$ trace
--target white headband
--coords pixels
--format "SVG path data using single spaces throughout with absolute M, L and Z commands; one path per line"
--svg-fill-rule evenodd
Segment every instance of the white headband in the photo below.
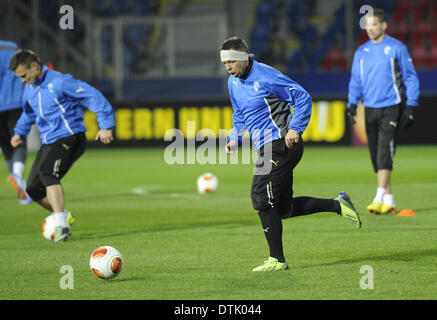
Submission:
M 249 54 L 245 52 L 234 50 L 230 49 L 232 50 L 221 50 L 220 52 L 221 60 L 222 62 L 227 61 L 247 61 L 252 54 Z

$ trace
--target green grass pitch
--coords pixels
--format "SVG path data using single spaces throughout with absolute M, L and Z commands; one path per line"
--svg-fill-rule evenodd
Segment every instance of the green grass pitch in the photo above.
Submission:
M 437 293 L 437 161 L 437 148 L 433 146 L 398 146 L 392 182 L 398 209 L 414 209 L 416 217 L 372 216 L 365 213 L 365 207 L 373 198 L 376 188 L 376 180 L 366 148 L 307 146 L 302 160 L 294 173 L 294 194 L 331 198 L 344 190 L 350 194 L 363 220 L 363 229 L 357 230 L 345 220 L 330 212 L 284 220 L 284 251 L 291 270 L 274 273 L 252 273 L 251 269 L 262 263 L 268 256 L 267 246 L 258 216 L 251 208 L 250 191 L 253 165 L 169 165 L 164 162 L 164 149 L 88 149 L 63 180 L 66 196 L 66 206 L 76 218 L 71 237 L 66 243 L 55 244 L 44 239 L 41 233 L 41 223 L 48 213 L 36 204 L 18 206 L 13 189 L 6 181 L 7 174 L 5 164 L 0 167 L 0 299 L 155 299 L 159 300 L 236 299 L 250 300 L 329 299 L 437 299 Z M 110 280 L 97 279 L 89 269 L 89 258 L 93 250 L 102 245 L 114 246 L 124 255 L 125 263 L 120 276 Z M 219 191 L 214 194 L 200 196 L 196 190 L 196 180 L 199 174 L 210 171 L 219 177 Z M 60 282 L 64 275 L 60 270 L 63 265 L 72 266 L 73 289 L 61 289 Z M 373 289 L 362 287 L 363 283 L 369 284 L 369 266 L 373 274 Z M 35 156 L 30 153 L 26 167 L 26 175 Z

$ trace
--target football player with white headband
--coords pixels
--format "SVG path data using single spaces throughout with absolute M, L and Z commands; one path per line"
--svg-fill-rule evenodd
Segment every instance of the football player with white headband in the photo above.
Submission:
M 269 248 L 269 258 L 261 265 L 252 271 L 277 271 L 290 269 L 283 254 L 282 233 L 282 219 L 322 212 L 334 212 L 351 222 L 359 229 L 361 225 L 361 221 L 348 195 L 343 192 L 333 199 L 324 199 L 305 196 L 293 197 L 293 171 L 303 155 L 303 144 L 302 135 L 310 120 L 312 109 L 312 99 L 308 92 L 297 83 L 276 69 L 272 67 L 254 60 L 245 41 L 237 37 L 232 37 L 222 43 L 220 53 L 221 60 L 230 76 L 228 80 L 228 88 L 233 109 L 233 127 L 225 147 L 228 154 L 234 153 L 247 129 L 259 156 L 255 167 L 251 191 L 252 205 L 259 215 Z

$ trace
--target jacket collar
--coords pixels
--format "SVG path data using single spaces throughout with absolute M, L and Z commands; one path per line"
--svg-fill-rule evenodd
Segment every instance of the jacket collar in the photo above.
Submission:
M 249 74 L 252 69 L 253 65 L 253 61 L 250 57 L 249 59 L 249 64 L 246 68 L 242 75 L 240 77 L 241 79 L 246 80 L 246 78 L 247 78 Z
M 34 85 L 39 85 L 44 81 L 47 74 L 49 70 L 46 65 L 43 64 L 42 67 L 42 76 L 34 81 Z

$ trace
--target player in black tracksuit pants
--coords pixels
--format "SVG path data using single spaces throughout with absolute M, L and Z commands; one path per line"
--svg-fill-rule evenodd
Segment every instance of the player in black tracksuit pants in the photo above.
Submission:
M 274 68 L 253 60 L 248 53 L 248 47 L 242 39 L 234 37 L 223 42 L 220 53 L 222 62 L 230 75 L 228 85 L 233 111 L 233 128 L 226 144 L 226 153 L 232 153 L 247 129 L 259 155 L 254 172 L 251 193 L 253 208 L 258 212 L 269 248 L 269 257 L 265 263 L 257 267 L 252 271 L 274 271 L 285 270 L 289 268 L 284 258 L 282 239 L 282 219 L 321 212 L 334 212 L 343 216 L 360 228 L 361 222 L 349 198 L 344 192 L 334 199 L 324 199 L 309 197 L 293 197 L 293 170 L 302 158 L 303 150 L 302 134 L 309 122 L 312 108 L 311 96 L 298 84 Z M 289 111 L 291 105 L 294 109 L 293 114 Z

